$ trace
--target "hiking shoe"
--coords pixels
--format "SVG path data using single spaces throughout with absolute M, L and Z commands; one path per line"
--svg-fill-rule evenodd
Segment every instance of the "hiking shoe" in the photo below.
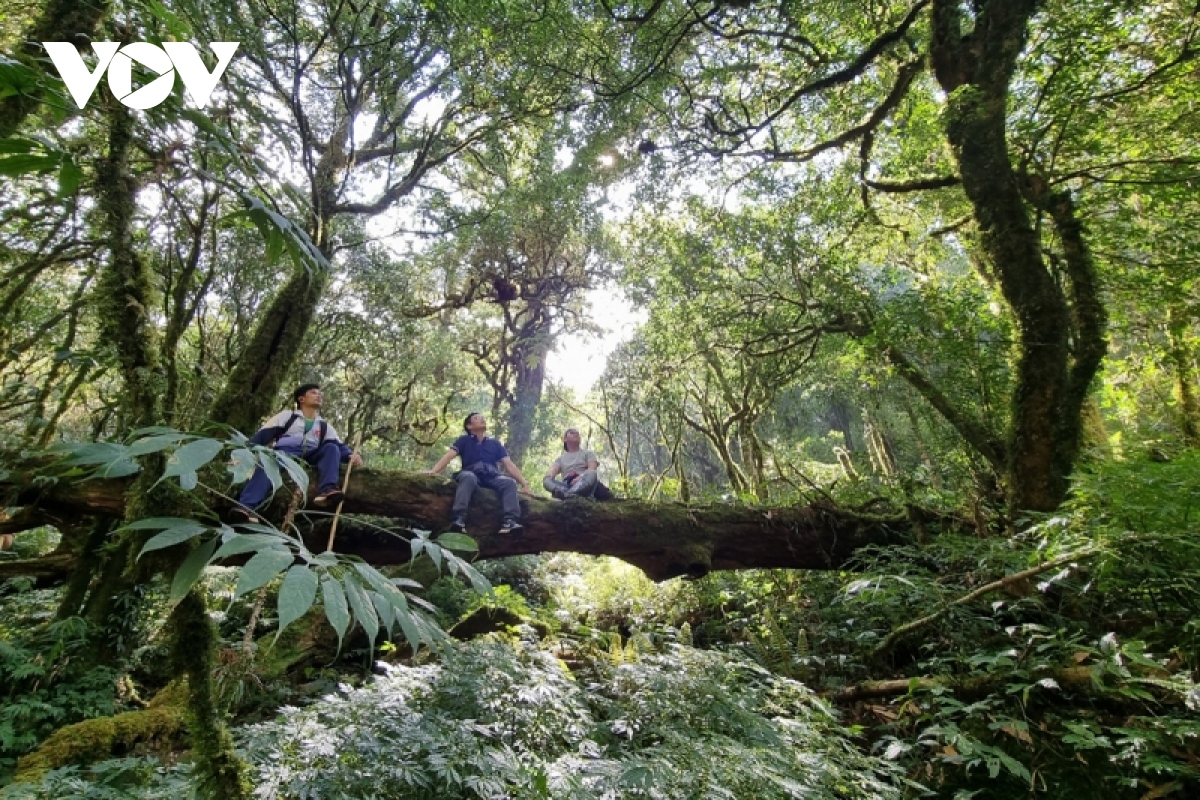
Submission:
M 455 519 L 451 524 L 448 530 L 449 532 L 458 533 L 466 533 L 466 522 L 463 520 L 459 520 Z
M 509 520 L 504 522 L 498 532 L 500 535 L 517 534 L 524 531 L 524 526 L 519 521 L 513 520 Z
M 242 507 L 234 507 L 229 513 L 230 520 L 234 523 L 252 524 L 256 524 L 260 522 L 259 517 L 251 511 Z
M 339 488 L 333 488 L 319 495 L 313 499 L 314 505 L 321 506 L 327 506 L 336 504 L 344 499 L 344 494 Z

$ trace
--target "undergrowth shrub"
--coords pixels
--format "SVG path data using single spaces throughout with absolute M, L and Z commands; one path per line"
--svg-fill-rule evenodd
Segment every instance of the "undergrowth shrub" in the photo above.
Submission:
M 861 753 L 825 706 L 800 686 L 731 656 L 678 646 L 615 666 L 598 660 L 572 675 L 553 656 L 526 643 L 513 645 L 492 639 L 451 646 L 443 665 L 390 668 L 387 675 L 359 689 L 347 688 L 304 709 L 287 709 L 279 719 L 247 730 L 244 741 L 250 758 L 259 768 L 257 796 L 264 798 L 613 798 L 636 797 L 873 798 L 901 796 L 895 767 Z

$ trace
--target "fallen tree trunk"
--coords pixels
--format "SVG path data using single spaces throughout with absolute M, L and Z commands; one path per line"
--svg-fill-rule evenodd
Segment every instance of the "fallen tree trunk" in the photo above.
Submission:
M 617 557 L 641 569 L 655 581 L 683 575 L 699 577 L 713 570 L 761 568 L 840 569 L 863 546 L 908 543 L 910 524 L 905 517 L 866 516 L 818 505 L 772 508 L 717 504 L 705 506 L 620 500 L 605 502 L 586 500 L 558 501 L 522 496 L 525 532 L 504 537 L 494 533 L 500 523 L 500 508 L 495 493 L 483 489 L 474 497 L 467 532 L 477 540 L 481 560 L 546 552 L 573 552 Z M 343 513 L 404 520 L 406 525 L 437 530 L 448 521 L 455 485 L 443 478 L 416 473 L 360 469 L 351 476 Z M 19 492 L 19 500 L 56 517 L 121 515 L 124 505 L 125 480 L 94 480 L 81 484 L 61 483 L 48 489 Z M 410 559 L 405 536 L 345 519 L 337 534 L 336 551 L 356 555 L 375 565 L 402 564 Z M 315 525 L 303 535 L 310 550 L 325 550 L 326 526 Z M 7 565 L 6 573 L 19 569 L 16 562 Z

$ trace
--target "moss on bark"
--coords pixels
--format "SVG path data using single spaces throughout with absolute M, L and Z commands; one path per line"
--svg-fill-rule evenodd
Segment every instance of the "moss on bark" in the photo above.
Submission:
M 196 776 L 199 796 L 216 800 L 235 800 L 249 796 L 251 790 L 244 763 L 235 753 L 232 738 L 218 711 L 213 684 L 214 656 L 216 641 L 216 633 L 203 597 L 198 590 L 194 589 L 175 606 L 168 621 L 171 634 L 171 656 L 174 674 L 187 678 L 186 716 L 194 758 L 197 764 Z
M 247 344 L 210 412 L 211 419 L 228 424 L 239 430 L 249 433 L 255 430 L 264 417 L 276 410 L 283 384 L 296 360 L 316 313 L 319 299 L 329 281 L 329 274 L 321 270 L 298 269 L 259 315 L 259 320 Z
M 150 744 L 168 745 L 178 738 L 184 722 L 184 700 L 187 693 L 180 684 L 171 684 L 152 699 L 147 708 L 106 717 L 93 719 L 67 726 L 55 732 L 37 750 L 19 759 L 15 780 L 20 782 L 37 780 L 46 771 L 71 764 L 83 764 L 126 753 L 136 746 Z

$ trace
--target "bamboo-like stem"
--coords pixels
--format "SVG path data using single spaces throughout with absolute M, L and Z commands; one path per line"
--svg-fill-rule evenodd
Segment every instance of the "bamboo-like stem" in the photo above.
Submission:
M 327 552 L 332 551 L 336 536 L 340 516 L 345 500 L 344 496 L 348 486 L 353 467 L 353 459 L 347 465 L 346 471 L 342 487 L 343 498 L 339 502 L 335 512 L 331 526 L 327 547 Z M 357 453 L 360 445 L 362 436 L 360 431 L 356 435 L 354 444 L 352 448 L 352 454 Z

